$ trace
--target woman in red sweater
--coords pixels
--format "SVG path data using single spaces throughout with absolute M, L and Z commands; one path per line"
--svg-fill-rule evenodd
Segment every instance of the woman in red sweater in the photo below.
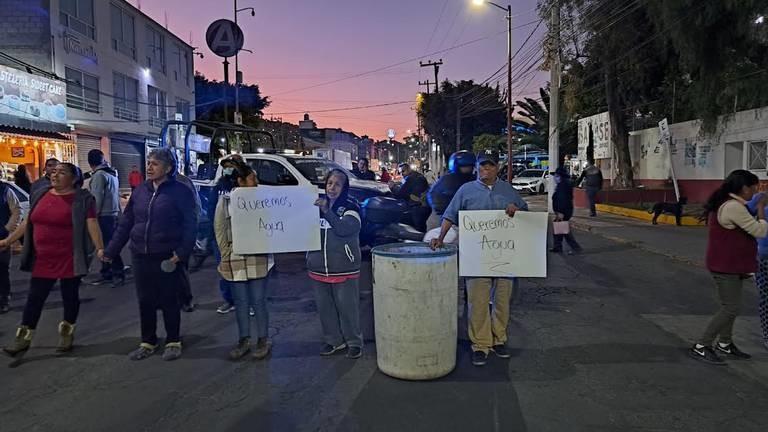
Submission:
M 3 349 L 8 355 L 16 356 L 28 350 L 47 298 L 54 284 L 59 281 L 64 311 L 63 321 L 59 324 L 60 342 L 56 349 L 60 353 L 71 351 L 74 338 L 74 330 L 79 310 L 79 287 L 81 278 L 87 274 L 91 256 L 104 248 L 96 214 L 94 197 L 87 191 L 82 189 L 83 175 L 78 167 L 69 163 L 60 163 L 53 171 L 51 177 L 51 188 L 38 190 L 31 198 L 30 216 L 7 238 L 0 241 L 0 248 L 6 248 L 24 235 L 25 240 L 21 258 L 21 269 L 32 273 L 29 292 L 20 326 L 17 330 L 14 344 Z
M 714 192 L 705 205 L 705 212 L 703 216 L 708 222 L 709 234 L 706 257 L 706 265 L 715 282 L 715 294 L 720 308 L 710 321 L 699 341 L 690 348 L 689 355 L 698 360 L 715 365 L 725 365 L 721 355 L 732 358 L 745 360 L 752 357 L 737 348 L 733 342 L 732 337 L 734 322 L 740 311 L 743 286 L 757 270 L 757 239 L 768 236 L 768 224 L 765 213 L 766 198 L 762 197 L 759 205 L 757 218 L 750 213 L 746 204 L 757 191 L 759 180 L 755 174 L 745 170 L 736 170 L 729 175 L 719 189 Z

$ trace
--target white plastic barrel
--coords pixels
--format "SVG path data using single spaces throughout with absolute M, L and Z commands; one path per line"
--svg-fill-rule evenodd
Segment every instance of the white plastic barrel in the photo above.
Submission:
M 437 378 L 447 375 L 454 369 L 456 362 L 457 332 L 457 297 L 458 281 L 457 248 L 451 244 L 434 252 L 426 243 L 399 243 L 380 246 L 373 249 L 373 290 L 375 330 L 378 368 L 384 373 L 393 377 L 409 380 L 425 380 Z

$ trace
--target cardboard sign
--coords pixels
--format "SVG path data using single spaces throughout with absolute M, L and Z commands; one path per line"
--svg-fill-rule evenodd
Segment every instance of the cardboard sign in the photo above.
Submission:
M 459 211 L 459 245 L 460 275 L 464 277 L 546 277 L 546 258 L 548 214 L 543 212 L 532 212 L 518 211 L 512 219 L 503 210 Z
M 314 204 L 318 197 L 317 187 L 295 186 L 259 186 L 250 188 L 237 188 L 231 194 L 229 211 L 231 216 L 234 253 L 242 255 L 251 254 L 286 253 L 320 250 L 320 224 L 319 209 Z

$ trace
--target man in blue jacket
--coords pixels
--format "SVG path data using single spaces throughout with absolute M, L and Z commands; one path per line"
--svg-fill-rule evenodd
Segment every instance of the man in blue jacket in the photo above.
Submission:
M 512 293 L 513 279 L 503 278 L 467 278 L 467 300 L 469 308 L 468 332 L 472 345 L 472 363 L 476 366 L 482 366 L 486 364 L 489 352 L 494 352 L 499 358 L 509 358 L 511 354 L 506 346 L 507 339 L 506 330 L 509 319 L 509 309 Z M 483 153 L 477 159 L 478 180 L 467 183 L 460 188 L 443 214 L 440 237 L 431 241 L 432 249 L 442 247 L 445 237 L 453 225 L 458 225 L 460 210 L 505 210 L 509 217 L 513 217 L 517 211 L 528 211 L 528 205 L 510 183 L 498 179 L 499 168 L 497 155 L 490 153 Z M 491 317 L 488 305 L 492 299 L 493 313 Z M 491 299 L 491 292 L 495 292 L 495 296 Z

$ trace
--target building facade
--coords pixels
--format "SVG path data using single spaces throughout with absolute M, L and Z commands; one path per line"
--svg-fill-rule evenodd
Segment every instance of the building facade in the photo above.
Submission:
M 24 47 L 0 37 L 0 52 L 50 72 L 62 80 L 66 90 L 66 106 L 69 134 L 77 148 L 77 164 L 88 171 L 87 152 L 95 148 L 102 149 L 119 173 L 121 187 L 127 188 L 127 174 L 135 164 L 143 169 L 146 146 L 157 144 L 164 123 L 177 117 L 187 120 L 194 120 L 194 67 L 192 47 L 124 0 L 0 0 L 0 5 L 5 11 L 12 10 L 17 21 L 36 24 L 25 29 L 29 39 L 41 42 Z

